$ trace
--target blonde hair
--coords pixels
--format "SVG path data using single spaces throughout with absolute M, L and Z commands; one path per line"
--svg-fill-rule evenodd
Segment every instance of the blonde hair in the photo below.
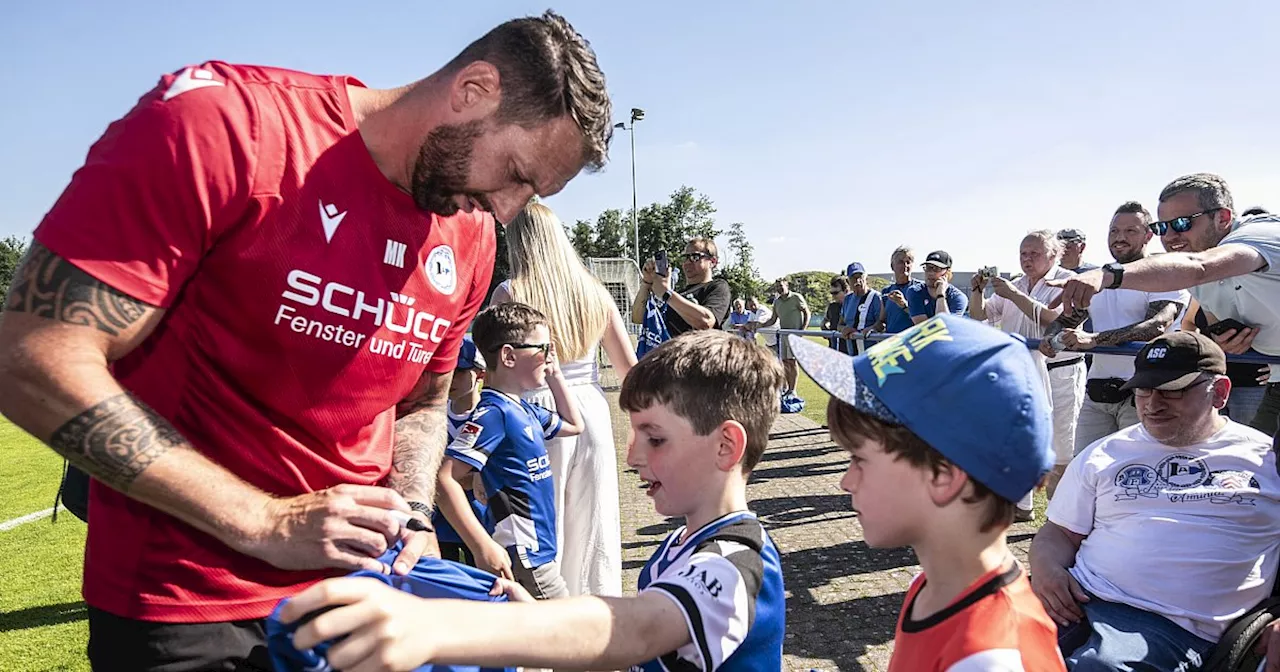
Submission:
M 600 340 L 616 307 L 603 284 L 590 273 L 572 246 L 559 219 L 551 209 L 539 203 L 530 203 L 506 228 L 509 264 L 511 300 L 527 304 L 547 316 L 552 339 L 561 360 L 567 362 L 584 358 Z

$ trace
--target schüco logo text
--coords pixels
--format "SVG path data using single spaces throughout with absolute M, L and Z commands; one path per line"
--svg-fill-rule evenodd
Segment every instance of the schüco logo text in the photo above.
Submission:
M 385 326 L 392 333 L 410 335 L 420 340 L 440 343 L 451 325 L 452 321 L 413 308 L 415 298 L 392 293 L 391 300 L 380 298 L 372 299 L 362 291 L 336 282 L 327 282 L 313 274 L 295 269 L 286 276 L 289 289 L 282 292 L 282 298 L 303 306 L 318 306 L 327 312 L 358 322 L 367 320 L 377 327 Z M 365 336 L 339 324 L 330 324 L 298 316 L 294 306 L 282 302 L 273 321 L 277 324 L 286 323 L 292 330 L 324 340 L 356 348 L 360 347 Z

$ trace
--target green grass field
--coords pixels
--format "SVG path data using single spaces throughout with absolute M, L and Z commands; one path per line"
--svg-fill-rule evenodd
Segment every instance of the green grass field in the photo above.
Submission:
M 83 653 L 88 635 L 85 608 L 80 595 L 81 574 L 86 525 L 64 511 L 55 524 L 48 517 L 0 532 L 0 671 L 69 671 L 90 669 Z M 0 492 L 5 493 L 0 505 L 0 522 L 51 507 L 61 476 L 62 460 L 49 449 L 4 420 L 0 421 Z

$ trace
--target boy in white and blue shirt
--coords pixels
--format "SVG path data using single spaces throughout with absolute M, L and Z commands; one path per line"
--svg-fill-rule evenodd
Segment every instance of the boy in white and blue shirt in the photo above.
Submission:
M 539 599 L 566 597 L 568 592 L 557 563 L 555 499 L 551 468 L 544 441 L 557 436 L 574 436 L 582 432 L 583 423 L 558 366 L 544 315 L 525 304 L 506 303 L 481 311 L 472 326 L 473 340 L 487 363 L 486 384 L 475 409 L 450 442 L 438 476 L 439 508 L 474 556 L 477 566 L 501 577 L 514 580 Z M 464 493 L 475 472 L 479 471 L 488 500 L 482 521 L 475 515 Z M 562 416 L 521 399 L 521 393 L 547 385 Z
M 499 580 L 497 588 L 521 603 L 493 604 L 455 600 L 425 600 L 403 595 L 375 581 L 347 578 L 324 581 L 293 599 L 284 614 L 286 621 L 328 606 L 335 608 L 322 616 L 326 637 L 346 637 L 345 644 L 373 659 L 398 661 L 396 670 L 426 663 L 466 662 L 483 666 L 518 666 L 569 669 L 691 670 L 733 672 L 776 672 L 781 669 L 786 607 L 779 553 L 758 519 L 747 507 L 746 484 L 767 443 L 769 430 L 779 411 L 777 399 L 784 382 L 782 367 L 769 351 L 720 330 L 694 331 L 668 341 L 639 361 L 624 381 L 619 405 L 629 412 L 634 433 L 626 460 L 640 475 L 659 514 L 684 517 L 687 523 L 667 537 L 641 573 L 638 596 L 627 598 L 580 597 L 534 602 L 515 583 Z M 302 646 L 313 646 L 319 638 L 315 621 L 299 628 L 294 639 Z

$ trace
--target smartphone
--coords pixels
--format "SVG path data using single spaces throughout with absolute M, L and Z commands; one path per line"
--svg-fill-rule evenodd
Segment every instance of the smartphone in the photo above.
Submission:
M 669 262 L 667 252 L 664 248 L 655 254 L 655 270 L 658 275 L 665 277 L 669 276 Z
M 1214 323 L 1210 325 L 1205 329 L 1205 333 L 1211 336 L 1215 336 L 1220 335 L 1230 330 L 1234 330 L 1238 333 L 1242 330 L 1250 327 L 1232 318 L 1227 318 Z

